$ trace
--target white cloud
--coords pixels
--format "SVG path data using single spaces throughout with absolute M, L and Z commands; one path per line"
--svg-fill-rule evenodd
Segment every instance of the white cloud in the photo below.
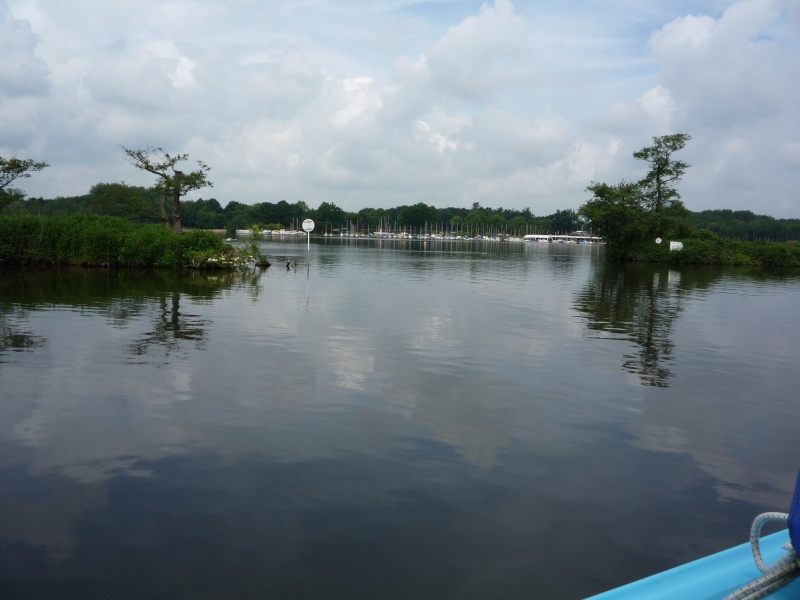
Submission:
M 695 0 L 642 4 L 619 0 L 603 8 L 588 0 L 568 5 L 543 5 L 525 0 L 494 0 L 485 4 L 352 1 L 285 2 L 152 0 L 109 2 L 83 0 L 81 12 L 58 0 L 0 0 L 0 47 L 16 60 L 2 63 L 0 155 L 17 154 L 50 161 L 51 167 L 24 182 L 28 195 L 50 197 L 85 193 L 94 183 L 117 179 L 148 186 L 149 180 L 124 162 L 119 146 L 159 145 L 209 163 L 214 195 L 222 202 L 307 201 L 312 207 L 329 200 L 348 210 L 423 201 L 439 206 L 468 206 L 477 199 L 484 205 L 529 206 L 538 215 L 581 205 L 589 180 L 638 179 L 643 166 L 630 155 L 657 135 L 682 131 L 694 136 L 683 156 L 692 166 L 680 188 L 688 208 L 745 208 L 778 216 L 798 217 L 800 205 L 793 192 L 800 184 L 796 148 L 800 127 L 796 106 L 800 87 L 800 10 L 789 0 L 724 0 L 720 13 Z
M 506 87 L 522 85 L 531 81 L 535 72 L 532 53 L 527 42 L 526 20 L 516 13 L 514 6 L 509 0 L 496 0 L 493 5 L 484 4 L 478 15 L 469 17 L 451 29 L 431 47 L 428 53 L 428 61 L 434 82 L 450 93 L 469 99 L 481 99 L 492 98 Z
M 360 118 L 371 119 L 375 112 L 381 108 L 382 102 L 380 95 L 373 90 L 374 79 L 367 77 L 358 77 L 340 80 L 335 87 L 337 98 L 337 109 L 332 120 L 336 128 L 343 129 Z
M 49 84 L 47 79 L 49 72 L 46 65 L 37 52 L 39 40 L 31 29 L 30 24 L 26 21 L 14 18 L 3 4 L 0 4 L 0 55 L 2 59 L 0 63 L 0 96 L 18 96 L 39 95 L 47 91 Z
M 800 69 L 790 55 L 798 50 L 798 35 L 785 28 L 789 5 L 778 0 L 745 0 L 731 4 L 719 18 L 704 16 L 686 16 L 675 19 L 653 34 L 650 44 L 661 65 L 663 83 L 674 99 L 680 130 L 696 133 L 690 151 L 695 171 L 689 175 L 697 185 L 693 190 L 695 197 L 715 198 L 716 207 L 746 209 L 782 216 L 797 216 L 799 207 L 792 208 L 791 188 L 800 183 L 800 179 L 782 164 L 780 148 L 799 135 L 796 102 Z
M 486 176 L 480 179 L 471 180 L 468 187 L 471 191 L 473 200 L 479 202 L 483 205 L 508 206 L 508 200 L 513 200 L 515 205 L 532 206 L 551 195 L 557 196 L 577 190 L 584 190 L 591 181 L 598 178 L 598 171 L 605 167 L 616 158 L 620 145 L 618 140 L 610 140 L 606 145 L 601 147 L 585 142 L 576 142 L 561 156 L 549 163 L 521 167 L 511 173 L 495 178 Z
M 639 135 L 643 131 L 647 131 L 655 135 L 663 135 L 672 133 L 674 119 L 676 111 L 676 103 L 669 90 L 660 85 L 656 85 L 646 91 L 639 97 L 629 101 L 620 102 L 613 105 L 603 114 L 598 116 L 594 123 L 594 128 L 601 131 L 611 129 L 632 137 Z
M 448 151 L 454 151 L 458 149 L 461 143 L 460 134 L 471 126 L 471 118 L 465 115 L 452 116 L 437 112 L 426 121 L 421 119 L 417 121 L 417 128 L 418 139 L 433 145 L 439 154 Z
M 780 44 L 770 35 L 774 22 L 781 16 L 780 3 L 772 0 L 747 0 L 732 5 L 720 19 L 692 16 L 682 17 L 666 25 L 652 36 L 651 45 L 662 66 L 664 84 L 672 90 L 682 110 L 686 111 L 688 119 L 729 127 L 775 114 L 781 111 L 792 84 L 784 80 L 786 73 L 783 68 Z
M 660 134 L 666 134 L 672 129 L 671 125 L 676 106 L 671 94 L 668 90 L 659 85 L 647 91 L 638 101 L 649 118 L 653 121 L 656 126 L 656 132 Z

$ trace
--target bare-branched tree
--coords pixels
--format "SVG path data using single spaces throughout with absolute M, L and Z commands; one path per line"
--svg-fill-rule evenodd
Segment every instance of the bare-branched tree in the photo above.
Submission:
M 159 177 L 159 181 L 154 188 L 161 194 L 160 217 L 166 226 L 171 222 L 166 211 L 166 204 L 167 198 L 172 198 L 172 228 L 175 233 L 182 233 L 180 210 L 180 198 L 189 192 L 206 187 L 213 187 L 212 183 L 207 179 L 207 174 L 210 169 L 204 162 L 196 161 L 200 168 L 189 173 L 176 169 L 178 163 L 188 160 L 188 154 L 171 155 L 159 147 L 153 148 L 149 147 L 142 149 L 131 149 L 122 147 L 133 165 L 140 169 L 151 173 Z

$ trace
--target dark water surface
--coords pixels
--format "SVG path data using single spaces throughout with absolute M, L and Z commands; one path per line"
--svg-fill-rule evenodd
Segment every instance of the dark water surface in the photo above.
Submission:
M 747 540 L 750 520 L 764 510 L 787 510 L 800 460 L 800 427 L 798 358 L 800 278 L 797 273 L 604 265 L 601 247 L 559 245 L 345 242 L 334 239 L 312 244 L 307 270 L 305 241 L 263 244 L 275 264 L 265 273 L 211 275 L 99 270 L 0 270 L 0 598 L 138 599 L 263 598 L 429 599 L 540 598 L 577 599 Z

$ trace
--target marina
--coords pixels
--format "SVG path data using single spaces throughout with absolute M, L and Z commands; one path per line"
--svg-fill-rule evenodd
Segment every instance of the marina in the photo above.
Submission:
M 521 237 L 512 235 L 484 235 L 466 236 L 443 233 L 434 233 L 414 234 L 406 232 L 396 233 L 392 232 L 377 231 L 370 233 L 343 233 L 333 234 L 323 233 L 322 238 L 335 237 L 346 239 L 385 239 L 453 241 L 519 242 L 591 244 L 603 244 L 602 238 L 582 232 L 571 234 L 528 234 Z M 281 230 L 266 230 L 257 232 L 256 237 L 260 236 L 277 237 L 281 238 L 307 235 L 304 231 L 280 229 Z M 253 237 L 254 233 L 252 229 L 240 229 L 236 231 L 238 238 L 245 239 Z

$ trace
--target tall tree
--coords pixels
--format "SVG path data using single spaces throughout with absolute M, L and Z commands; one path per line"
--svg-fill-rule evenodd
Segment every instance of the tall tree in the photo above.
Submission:
M 514 216 L 508 223 L 508 228 L 511 233 L 515 235 L 523 235 L 527 233 L 527 223 L 526 219 L 522 216 Z
M 345 211 L 331 202 L 322 202 L 317 210 L 312 213 L 315 221 L 319 224 L 319 228 L 323 231 L 332 231 L 335 227 L 343 225 L 345 217 Z
M 436 208 L 421 202 L 411 206 L 406 206 L 402 207 L 397 219 L 400 224 L 421 231 L 426 225 L 430 227 L 435 223 L 438 215 Z
M 371 227 L 388 231 L 390 228 L 391 215 L 387 209 L 379 208 L 371 211 L 368 215 L 367 219 Z
M 555 214 L 549 216 L 553 230 L 558 233 L 570 233 L 578 229 L 580 225 L 580 221 L 578 213 L 571 209 L 567 209 L 563 210 L 557 210 Z M 589 190 L 595 192 L 592 188 Z
M 188 154 L 171 155 L 160 148 L 129 149 L 122 147 L 126 154 L 135 167 L 158 176 L 160 180 L 155 187 L 161 194 L 160 217 L 165 224 L 169 224 L 169 218 L 166 212 L 166 201 L 167 197 L 172 197 L 172 228 L 175 233 L 182 233 L 180 210 L 180 198 L 189 192 L 206 187 L 213 187 L 212 183 L 206 178 L 210 167 L 198 160 L 199 169 L 188 173 L 177 169 L 175 165 L 188 159 Z
M 487 216 L 483 210 L 473 210 L 468 214 L 464 220 L 466 224 L 472 227 L 484 225 L 487 221 Z
M 89 193 L 89 205 L 102 214 L 107 214 L 137 221 L 152 221 L 158 218 L 159 212 L 159 195 L 155 190 L 134 186 L 128 186 L 124 182 L 116 183 L 99 183 L 92 186 Z
M 679 133 L 657 137 L 653 137 L 653 145 L 633 153 L 634 158 L 650 162 L 650 170 L 647 174 L 639 183 L 644 193 L 644 197 L 652 210 L 658 212 L 680 198 L 679 194 L 675 187 L 684 174 L 689 165 L 682 161 L 672 160 L 672 154 L 682 149 L 691 138 L 688 134 Z
M 46 162 L 37 162 L 32 159 L 21 159 L 16 157 L 6 158 L 0 157 L 0 190 L 6 187 L 18 178 L 26 178 L 31 176 L 31 172 L 40 171 L 50 165 Z
M 496 213 L 491 215 L 488 219 L 489 224 L 492 228 L 494 235 L 503 231 L 506 223 L 505 217 L 500 213 Z
M 589 221 L 592 232 L 603 237 L 607 245 L 607 253 L 617 258 L 622 258 L 631 247 L 645 238 L 649 232 L 648 211 L 643 205 L 643 199 L 640 185 L 622 180 L 616 185 L 594 182 L 586 189 L 592 194 L 592 198 L 579 208 L 578 214 Z

